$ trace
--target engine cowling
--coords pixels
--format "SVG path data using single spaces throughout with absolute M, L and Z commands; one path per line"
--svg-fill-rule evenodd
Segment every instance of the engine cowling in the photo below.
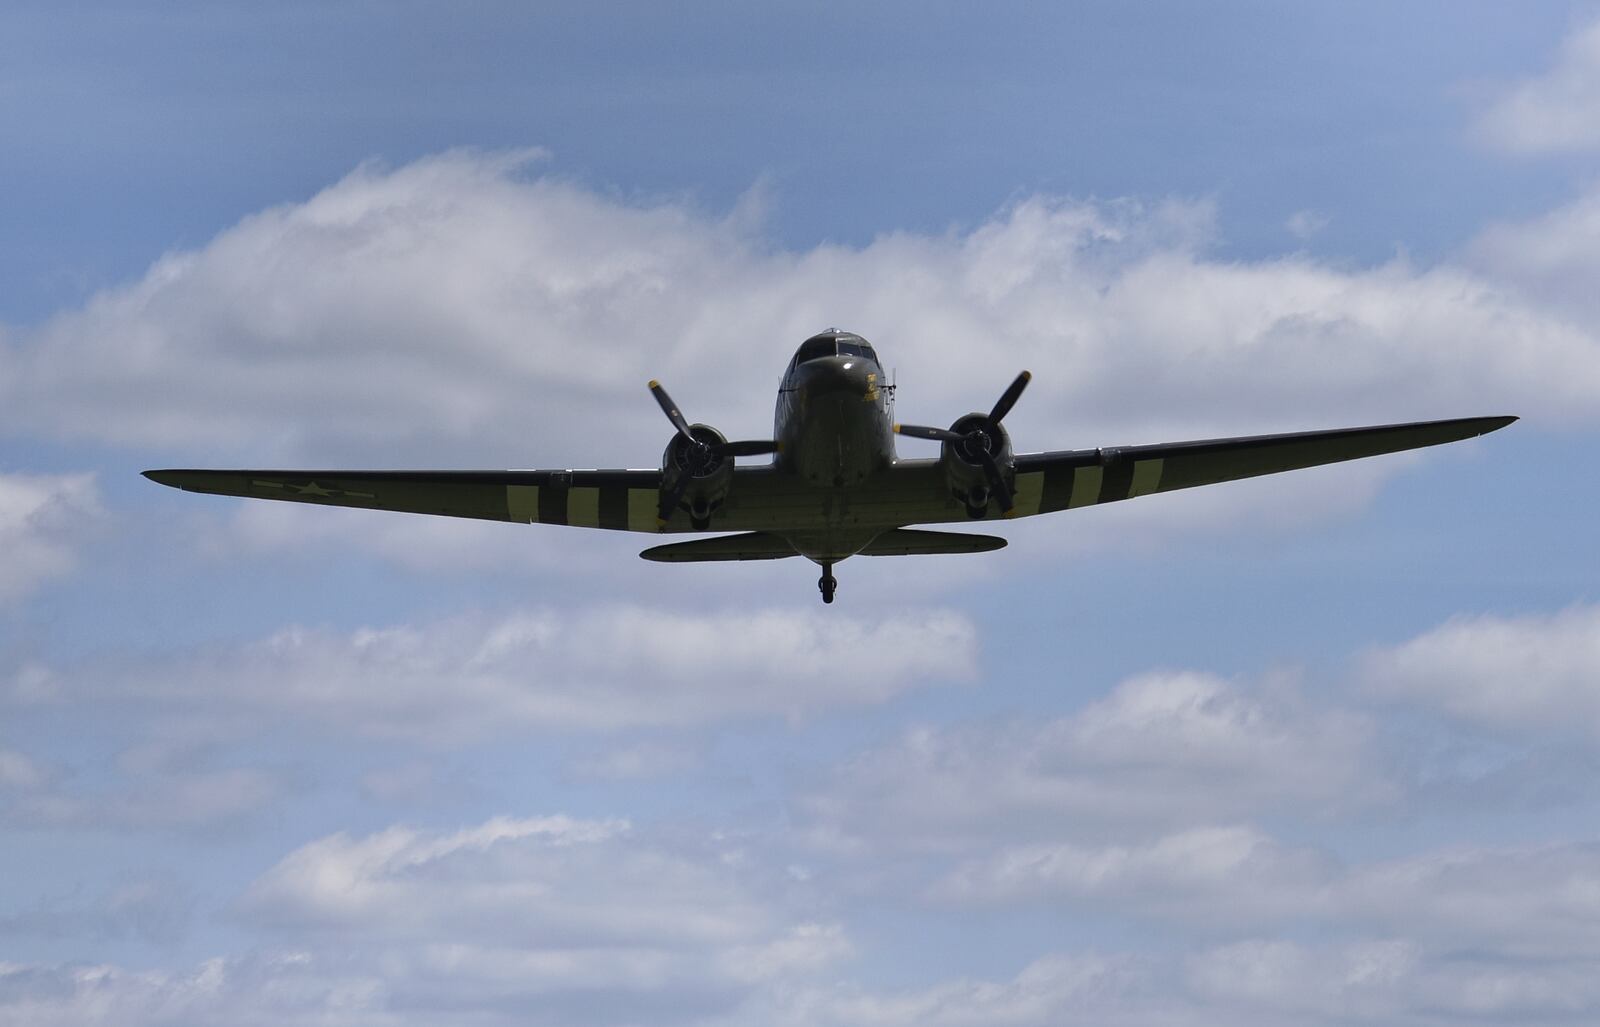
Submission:
M 688 478 L 678 502 L 678 509 L 686 511 L 697 524 L 702 525 L 725 500 L 732 483 L 734 464 L 733 457 L 711 452 L 727 442 L 726 437 L 710 425 L 695 423 L 688 427 L 694 439 L 710 448 L 692 445 L 682 434 L 674 434 L 663 453 L 662 464 L 666 488 L 670 490 L 683 479 Z
M 1008 485 L 1014 486 L 1015 476 L 1013 453 L 1008 433 L 1002 425 L 992 422 L 988 415 L 976 411 L 957 420 L 949 430 L 964 437 L 960 442 L 950 441 L 942 443 L 941 459 L 952 494 L 966 505 L 970 517 L 981 518 L 987 514 L 993 497 L 984 462 L 984 451 L 992 455 Z

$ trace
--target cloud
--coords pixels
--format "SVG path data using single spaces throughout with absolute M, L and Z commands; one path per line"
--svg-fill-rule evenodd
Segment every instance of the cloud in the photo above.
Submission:
M 1491 225 L 1478 234 L 1466 248 L 1462 259 L 1485 275 L 1516 288 L 1529 302 L 1561 315 L 1573 324 L 1593 324 L 1600 315 L 1600 297 L 1592 286 L 1600 274 L 1600 187 L 1590 187 L 1568 203 L 1531 220 Z
M 389 1000 L 396 1008 L 432 1006 L 448 995 L 487 994 L 490 1005 L 520 1009 L 544 1022 L 562 1022 L 557 1009 L 584 1010 L 586 1022 L 628 1021 L 654 1006 L 662 1022 L 733 1006 L 749 989 L 773 980 L 803 980 L 851 952 L 841 929 L 785 908 L 785 898 L 735 844 L 714 838 L 654 837 L 623 821 L 550 817 L 497 818 L 449 834 L 396 826 L 367 836 L 331 835 L 294 850 L 250 886 L 235 914 L 247 923 L 408 971 L 389 978 Z
M 1303 209 L 1293 213 L 1285 222 L 1285 229 L 1298 240 L 1307 241 L 1330 225 L 1330 217 L 1312 209 Z
M 615 780 L 637 780 L 656 779 L 686 770 L 700 763 L 705 754 L 695 747 L 655 740 L 609 749 L 580 758 L 573 763 L 572 772 L 580 779 Z
M 47 581 L 70 573 L 77 566 L 76 550 L 91 534 L 103 514 L 93 474 L 36 475 L 32 474 L 0 474 L 0 554 L 0 602 L 19 599 Z
M 1590 1019 L 1600 1010 L 1600 968 L 1591 960 L 1554 960 L 1542 962 L 1503 960 L 1466 951 L 1429 950 L 1400 939 L 1373 939 L 1350 943 L 1307 944 L 1283 939 L 1253 939 L 1217 947 L 1190 957 L 1184 965 L 1185 982 L 1196 1000 L 1243 1017 L 1247 1023 L 1409 1023 L 1442 1025 L 1470 1020 L 1522 1024 L 1559 1024 Z
M 44 784 L 51 775 L 34 760 L 23 753 L 7 749 L 0 749 L 0 790 L 21 790 L 37 788 Z
M 1572 32 L 1564 42 L 1553 66 L 1542 74 L 1505 88 L 1481 115 L 1476 127 L 1479 137 L 1490 146 L 1513 154 L 1534 155 L 1600 150 L 1600 22 L 1590 23 Z
M 1312 816 L 1392 801 L 1395 790 L 1383 777 L 1372 741 L 1372 725 L 1360 715 L 1312 706 L 1287 689 L 1250 690 L 1212 675 L 1179 672 L 1146 674 L 1122 682 L 1107 697 L 1070 716 L 1048 721 L 997 726 L 915 730 L 893 745 L 856 757 L 800 802 L 817 839 L 848 847 L 956 849 L 1013 839 L 1141 834 L 1152 826 L 1206 824 L 1288 808 Z
M 1009 981 L 958 979 L 919 989 L 874 992 L 847 986 L 828 990 L 810 989 L 791 996 L 776 1009 L 764 1011 L 763 1022 L 782 1024 L 855 1025 L 862 1027 L 967 1027 L 978 1023 L 1021 1027 L 1069 1022 L 1122 1023 L 1151 1023 L 1152 1001 L 1154 962 L 1133 957 L 1090 954 L 1055 954 L 1033 961 Z
M 165 451 L 178 461 L 439 461 L 526 466 L 652 465 L 667 429 L 642 389 L 650 376 L 665 380 L 688 412 L 738 435 L 759 435 L 769 422 L 774 379 L 798 339 L 831 322 L 863 330 L 900 372 L 900 414 L 937 423 L 989 403 L 1021 365 L 1038 375 L 1012 426 L 1020 449 L 1048 449 L 1534 408 L 1586 422 L 1600 396 L 1600 351 L 1593 336 L 1462 267 L 1413 268 L 1401 261 L 1352 272 L 1302 257 L 1225 263 L 1206 256 L 1215 214 L 1207 204 L 1021 200 L 970 231 L 933 236 L 893 232 L 863 246 L 776 250 L 742 217 L 717 218 L 678 204 L 634 205 L 530 169 L 524 155 L 454 151 L 391 170 L 366 165 L 307 201 L 266 210 L 225 231 L 204 248 L 163 257 L 139 282 L 106 292 L 5 344 L 1 428 L 12 434 L 77 438 Z
M 451 151 L 392 169 L 366 164 L 305 202 L 280 205 L 244 219 L 201 248 L 166 255 L 140 279 L 0 341 L 0 434 L 136 447 L 160 465 L 655 467 L 669 431 L 643 386 L 660 377 L 689 414 L 743 438 L 767 434 L 777 376 L 797 341 L 826 324 L 850 326 L 872 337 L 899 377 L 898 416 L 938 424 L 991 403 L 1021 366 L 1035 371 L 1034 385 L 1008 421 L 1018 451 L 1118 445 L 1452 416 L 1538 411 L 1547 418 L 1587 424 L 1600 404 L 1600 344 L 1591 326 L 1473 265 L 1337 267 L 1303 255 L 1244 262 L 1210 256 L 1217 212 L 1207 203 L 1024 198 L 967 231 L 886 234 L 865 245 L 776 248 L 742 212 L 718 217 L 679 203 L 634 204 L 535 169 L 534 155 Z M 225 529 L 199 532 L 214 551 L 278 552 L 350 546 L 411 567 L 549 567 L 540 547 L 506 561 L 507 536 L 488 527 L 245 507 Z M 1273 482 L 1272 503 L 1247 488 L 1222 488 L 1207 506 L 1185 497 L 1156 504 L 1140 540 L 1296 522 L 1297 511 L 1353 509 L 1404 461 L 1371 462 L 1345 479 L 1301 473 Z M 906 440 L 907 456 L 933 452 Z
M 1554 614 L 1515 616 L 1459 616 L 1405 643 L 1372 651 L 1359 660 L 1359 675 L 1367 687 L 1380 696 L 1419 703 L 1492 730 L 1580 736 L 1600 741 L 1600 606 L 1578 605 Z
M 29 688 L 13 687 L 13 702 L 34 704 L 84 700 L 168 710 L 174 718 L 204 724 L 203 736 L 220 724 L 257 729 L 265 718 L 313 724 L 435 746 L 453 746 L 509 730 L 548 729 L 607 731 L 643 727 L 685 727 L 749 717 L 806 717 L 830 709 L 878 704 L 928 682 L 970 679 L 975 673 L 977 633 L 966 617 L 943 611 L 916 611 L 840 621 L 814 609 L 682 613 L 620 605 L 457 618 L 424 624 L 341 632 L 295 626 L 254 642 L 144 659 L 119 656 L 97 664 L 55 670 L 42 685 L 35 670 Z
M 13 827 L 53 829 L 207 831 L 247 818 L 281 799 L 289 789 L 280 775 L 253 767 L 218 766 L 208 758 L 192 756 L 177 762 L 146 762 L 139 747 L 121 754 L 119 773 L 110 785 L 91 782 L 70 768 L 46 765 L 17 752 L 0 751 L 0 822 Z
M 1240 931 L 1275 928 L 1283 935 L 1302 927 L 1404 938 L 1442 950 L 1469 949 L 1509 960 L 1600 959 L 1600 845 L 1588 842 L 1509 847 L 1459 847 L 1351 865 L 1311 846 L 1285 844 L 1255 827 L 1236 825 L 1194 828 L 1128 844 L 1038 843 L 1006 846 L 958 865 L 929 895 L 938 902 L 967 908 L 1050 907 L 1080 912 L 1087 908 L 1130 913 L 1203 936 L 1236 936 Z
M 1013 846 L 957 867 L 932 893 L 941 901 L 970 905 L 1058 902 L 1070 905 L 1085 900 L 1116 904 L 1119 909 L 1228 927 L 1265 920 L 1274 921 L 1324 909 L 1336 866 L 1331 859 L 1312 850 L 1285 847 L 1259 830 L 1244 826 L 1194 828 L 1131 845 L 1098 846 L 1067 843 Z
M 173 881 L 157 878 L 124 880 L 87 901 L 79 897 L 39 897 L 18 911 L 0 914 L 0 937 L 12 936 L 35 939 L 70 937 L 99 939 L 133 937 L 148 943 L 171 944 L 186 933 L 194 899 Z

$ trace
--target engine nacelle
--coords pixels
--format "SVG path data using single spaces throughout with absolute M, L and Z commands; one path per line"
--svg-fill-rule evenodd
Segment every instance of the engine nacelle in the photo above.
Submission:
M 942 444 L 941 459 L 952 494 L 967 506 L 969 514 L 975 518 L 984 516 L 990 506 L 992 491 L 984 460 L 985 451 L 993 457 L 1008 485 L 1014 486 L 1015 476 L 1013 453 L 1008 433 L 1002 425 L 992 424 L 986 414 L 975 412 L 958 419 L 949 430 L 965 437 L 961 442 L 946 442 Z
M 689 480 L 679 502 L 679 509 L 687 511 L 698 526 L 703 526 L 713 511 L 720 507 L 728 494 L 733 479 L 734 461 L 732 457 L 712 453 L 705 449 L 692 445 L 680 434 L 675 433 L 663 453 L 662 464 L 665 488 L 670 489 L 685 475 Z M 724 445 L 727 440 L 719 431 L 708 425 L 698 423 L 690 425 L 690 431 L 696 440 L 713 447 Z

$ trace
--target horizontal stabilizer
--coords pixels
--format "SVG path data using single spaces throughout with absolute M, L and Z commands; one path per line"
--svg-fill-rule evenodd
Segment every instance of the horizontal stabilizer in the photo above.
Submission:
M 920 555 L 985 552 L 1000 549 L 1007 545 L 1007 539 L 987 535 L 901 528 L 889 530 L 880 535 L 857 555 L 870 556 Z
M 659 562 L 704 562 L 779 559 L 798 555 L 795 550 L 783 537 L 762 532 L 739 533 L 657 546 L 639 553 L 643 559 Z

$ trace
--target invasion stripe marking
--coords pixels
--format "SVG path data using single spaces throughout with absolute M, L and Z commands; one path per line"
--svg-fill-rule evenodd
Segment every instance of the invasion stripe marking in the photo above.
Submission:
M 1030 516 L 1040 512 L 1044 489 L 1045 474 L 1040 472 L 1016 474 L 1014 496 L 1015 516 Z
M 652 489 L 627 489 L 627 530 L 653 533 L 657 531 L 656 521 L 659 501 L 658 491 Z
M 1077 508 L 1093 504 L 1099 501 L 1103 476 L 1103 469 L 1097 465 L 1074 468 L 1070 497 L 1069 508 Z
M 1066 509 L 1070 503 L 1074 474 L 1074 469 L 1070 467 L 1049 468 L 1045 473 L 1040 508 L 1044 511 L 1055 511 Z
M 572 526 L 599 527 L 599 496 L 600 490 L 596 487 L 573 487 L 568 490 L 568 498 L 565 523 Z
M 538 490 L 538 523 L 564 525 L 568 523 L 567 516 L 569 487 L 562 485 L 547 485 Z
M 532 523 L 538 520 L 537 514 L 539 509 L 539 487 L 527 485 L 507 485 L 506 489 L 507 511 L 507 519 L 514 522 L 525 523 Z
M 1134 461 L 1123 459 L 1114 461 L 1104 468 L 1104 474 L 1099 495 L 1096 502 L 1101 503 L 1113 502 L 1127 498 L 1132 484 L 1134 469 Z
M 1164 458 L 1139 461 L 1135 463 L 1131 485 L 1128 494 L 1128 498 L 1144 495 L 1158 491 L 1164 465 Z
M 624 530 L 628 528 L 628 490 L 625 486 L 609 485 L 599 488 L 599 517 L 598 526 L 605 529 Z

